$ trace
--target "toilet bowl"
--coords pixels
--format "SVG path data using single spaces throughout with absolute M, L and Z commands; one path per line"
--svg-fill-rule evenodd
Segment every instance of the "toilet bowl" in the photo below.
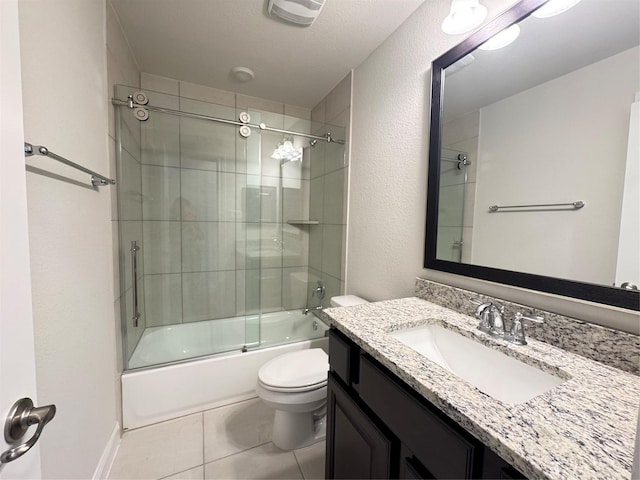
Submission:
M 283 354 L 264 364 L 259 370 L 256 392 L 265 404 L 275 409 L 272 442 L 280 449 L 291 450 L 310 445 L 326 437 L 326 416 L 327 374 L 329 367 L 328 356 L 321 348 L 316 348 Z M 358 305 L 369 302 L 353 295 L 331 297 L 331 307 Z
M 263 402 L 275 409 L 272 441 L 280 449 L 291 450 L 310 445 L 325 438 L 326 432 L 325 424 L 327 387 L 328 356 L 321 348 L 316 348 L 283 354 L 264 364 L 259 370 L 256 392 Z

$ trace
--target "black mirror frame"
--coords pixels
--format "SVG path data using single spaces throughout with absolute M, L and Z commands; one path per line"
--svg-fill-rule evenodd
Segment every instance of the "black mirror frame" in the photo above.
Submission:
M 640 291 L 627 290 L 619 288 L 558 278 L 442 260 L 436 258 L 439 193 L 442 108 L 444 89 L 442 78 L 443 70 L 471 52 L 494 35 L 507 27 L 524 19 L 548 0 L 521 0 L 521 1 L 434 61 L 432 65 L 431 100 L 431 113 L 428 176 L 427 209 L 425 251 L 424 267 L 430 269 L 559 295 L 632 310 L 640 311 Z

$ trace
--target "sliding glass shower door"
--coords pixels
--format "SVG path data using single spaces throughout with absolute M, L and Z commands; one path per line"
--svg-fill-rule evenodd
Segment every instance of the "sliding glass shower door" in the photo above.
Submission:
M 217 353 L 258 347 L 261 343 L 262 316 L 269 313 L 303 308 L 307 303 L 309 255 L 309 226 L 298 222 L 309 220 L 310 176 L 310 146 L 308 138 L 253 128 L 249 135 L 239 133 L 239 126 L 151 110 L 142 112 L 119 106 L 116 111 L 118 161 L 118 217 L 120 241 L 121 297 L 125 368 L 136 368 Z M 253 124 L 265 124 L 272 128 L 310 133 L 310 121 L 280 114 L 217 104 L 118 85 L 115 97 L 124 100 L 138 91 L 147 97 L 150 106 L 235 121 L 245 112 Z
M 440 188 L 436 259 L 458 262 L 463 261 L 463 249 L 465 240 L 463 235 L 465 222 L 465 201 L 467 186 L 467 169 L 470 163 L 465 152 L 442 148 L 440 163 Z

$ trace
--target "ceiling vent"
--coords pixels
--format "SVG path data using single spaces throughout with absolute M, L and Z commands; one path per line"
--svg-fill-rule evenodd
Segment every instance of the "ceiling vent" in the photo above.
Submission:
M 325 1 L 326 0 L 269 0 L 268 7 L 268 14 L 279 17 L 288 22 L 303 26 L 311 26 L 320 13 Z

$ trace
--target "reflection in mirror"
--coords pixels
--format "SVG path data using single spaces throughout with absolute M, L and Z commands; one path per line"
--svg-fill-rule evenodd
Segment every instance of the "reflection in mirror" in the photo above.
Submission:
M 640 208 L 638 198 L 640 156 L 638 114 L 640 107 L 640 4 L 635 0 L 583 0 L 558 16 L 542 18 L 528 16 L 519 23 L 520 34 L 507 46 L 493 50 L 468 50 L 442 68 L 441 117 L 431 127 L 440 129 L 436 259 L 426 259 L 428 268 L 434 268 L 433 260 L 471 265 L 605 286 L 640 283 L 639 236 Z M 584 202 L 584 208 L 575 208 L 573 202 Z M 448 270 L 443 262 L 436 269 Z M 516 208 L 489 208 L 496 205 Z

